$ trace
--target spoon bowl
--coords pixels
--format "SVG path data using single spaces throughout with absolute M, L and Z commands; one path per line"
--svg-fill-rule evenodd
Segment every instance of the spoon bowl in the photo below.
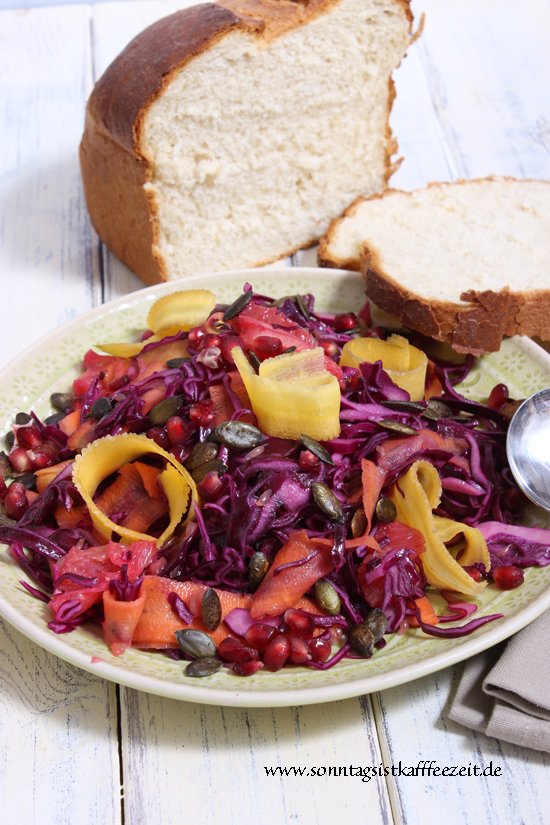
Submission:
M 506 451 L 511 470 L 518 485 L 527 497 L 534 503 L 545 510 L 550 511 L 550 387 L 534 394 L 525 400 L 512 417 L 507 434 Z

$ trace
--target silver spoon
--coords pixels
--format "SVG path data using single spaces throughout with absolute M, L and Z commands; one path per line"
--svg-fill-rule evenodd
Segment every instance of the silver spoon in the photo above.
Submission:
M 525 400 L 513 415 L 507 434 L 506 451 L 511 470 L 518 485 L 530 500 L 544 509 L 550 511 L 550 387 L 536 393 Z

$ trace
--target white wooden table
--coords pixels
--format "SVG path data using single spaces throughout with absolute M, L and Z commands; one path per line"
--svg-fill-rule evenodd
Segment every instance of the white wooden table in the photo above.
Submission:
M 0 620 L 0 822 L 30 825 L 220 823 L 247 825 L 254 823 L 390 823 L 518 825 L 550 822 L 549 756 L 519 749 L 459 728 L 445 720 L 445 710 L 457 673 L 452 669 L 383 693 L 322 706 L 250 711 L 193 705 L 150 696 L 97 679 L 45 653 Z M 8 361 L 32 341 L 97 304 L 141 287 L 137 279 L 100 246 L 90 227 L 82 196 L 77 157 L 85 101 L 94 81 L 125 43 L 147 24 L 185 2 L 130 2 L 0 11 L 0 193 L 1 363 Z M 415 13 L 428 12 L 424 36 L 411 50 L 397 77 L 398 96 L 392 120 L 405 159 L 392 184 L 408 188 L 433 180 L 494 174 L 550 178 L 550 3 L 546 0 L 418 0 Z M 436 760 L 441 765 L 493 764 L 502 767 L 501 777 L 430 778 L 397 776 L 362 782 L 358 777 L 267 777 L 263 766 L 302 767 L 416 765 L 419 760 Z M 311 263 L 311 252 L 296 256 L 296 263 Z

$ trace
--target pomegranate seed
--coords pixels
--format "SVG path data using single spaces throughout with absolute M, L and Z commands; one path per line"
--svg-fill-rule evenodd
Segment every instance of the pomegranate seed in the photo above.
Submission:
M 233 349 L 238 346 L 242 348 L 243 347 L 243 343 L 237 335 L 228 334 L 220 336 L 220 342 L 219 346 L 222 356 L 227 363 L 234 365 L 234 359 L 232 353 Z
M 204 327 L 198 326 L 189 330 L 188 337 L 188 342 L 191 347 L 197 349 L 200 347 L 200 344 L 206 333 Z
M 322 637 L 317 637 L 310 640 L 308 644 L 311 655 L 311 659 L 315 662 L 323 662 L 327 660 L 331 653 L 331 644 L 329 640 Z
M 282 352 L 283 347 L 279 339 L 275 337 L 266 335 L 255 337 L 253 348 L 255 353 L 261 361 L 278 355 Z
M 252 647 L 244 645 L 241 641 L 228 635 L 218 646 L 217 651 L 219 656 L 225 661 L 233 663 L 241 663 L 258 659 L 258 651 Z
M 498 588 L 502 590 L 509 590 L 517 588 L 523 583 L 524 579 L 523 571 L 519 568 L 511 565 L 507 565 L 495 568 L 492 572 L 493 579 Z
M 325 354 L 330 357 L 335 357 L 338 353 L 338 348 L 334 341 L 326 339 L 322 339 L 318 342 L 323 349 Z
M 204 427 L 208 427 L 212 424 L 214 417 L 212 406 L 207 402 L 199 402 L 190 407 L 189 416 L 192 421 L 199 426 Z
M 151 439 L 159 446 L 164 449 L 168 449 L 170 446 L 170 442 L 168 436 L 166 432 L 163 428 L 158 427 L 154 427 L 149 429 L 146 433 L 147 437 Z
M 222 480 L 216 471 L 212 470 L 205 475 L 198 485 L 198 489 L 202 497 L 206 499 L 214 499 L 219 493 L 223 484 Z
M 43 446 L 35 450 L 28 450 L 27 454 L 31 462 L 31 466 L 34 471 L 41 469 L 43 469 L 56 463 L 56 453 L 48 444 L 44 444 Z
M 280 633 L 276 633 L 271 639 L 264 652 L 264 663 L 266 668 L 272 672 L 277 671 L 282 668 L 288 658 L 290 651 L 290 643 L 286 636 Z
M 494 386 L 489 395 L 487 405 L 490 408 L 496 410 L 500 409 L 509 400 L 508 389 L 507 385 L 501 383 Z
M 214 333 L 209 333 L 204 335 L 200 342 L 200 348 L 205 349 L 213 347 L 219 348 L 221 339 L 219 335 Z
M 304 664 L 312 659 L 312 655 L 308 643 L 305 639 L 292 635 L 289 640 L 290 644 L 289 661 L 293 664 L 297 665 Z
M 355 370 L 352 374 L 347 377 L 347 384 L 351 389 L 355 390 L 360 389 L 363 383 L 362 377 L 359 371 Z
M 311 451 L 307 450 L 303 450 L 300 454 L 299 459 L 299 465 L 301 469 L 308 470 L 315 469 L 319 466 L 319 461 L 318 457 L 314 455 Z
M 188 427 L 181 417 L 177 416 L 172 416 L 166 423 L 165 427 L 168 439 L 171 445 L 173 446 L 182 442 L 189 436 L 190 432 Z
M 259 669 L 263 667 L 263 663 L 258 660 L 250 660 L 245 662 L 235 663 L 232 668 L 233 672 L 238 675 L 243 676 L 249 676 L 255 674 Z
M 311 635 L 315 626 L 313 619 L 310 615 L 302 611 L 291 608 L 284 612 L 284 619 L 286 624 L 293 634 L 302 637 Z
M 18 447 L 11 450 L 9 454 L 9 460 L 14 470 L 19 473 L 31 471 L 31 461 L 25 449 L 21 447 Z
M 17 520 L 24 514 L 28 506 L 28 501 L 26 495 L 26 489 L 23 484 L 14 481 L 9 488 L 4 501 L 5 514 L 10 518 Z
M 40 432 L 36 426 L 30 425 L 31 426 L 19 427 L 16 432 L 18 445 L 28 449 L 33 449 L 42 444 L 42 439 Z
M 357 316 L 353 313 L 343 313 L 335 316 L 334 323 L 334 329 L 338 332 L 345 332 L 358 326 L 358 320 Z
M 269 642 L 277 630 L 273 626 L 263 623 L 255 623 L 249 627 L 244 636 L 246 643 L 261 652 L 265 650 Z
M 464 569 L 473 580 L 477 582 L 481 582 L 484 578 L 483 574 L 481 572 L 478 568 L 472 567 L 465 567 Z
M 189 456 L 189 450 L 185 446 L 181 445 L 176 445 L 170 449 L 170 453 L 182 464 L 186 461 Z

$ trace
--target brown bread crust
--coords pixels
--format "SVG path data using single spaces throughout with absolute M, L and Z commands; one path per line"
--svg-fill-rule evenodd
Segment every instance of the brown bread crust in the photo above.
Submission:
M 179 11 L 155 23 L 136 37 L 111 64 L 97 83 L 88 102 L 84 132 L 80 148 L 80 159 L 85 195 L 93 226 L 100 237 L 114 253 L 148 284 L 168 279 L 163 262 L 154 252 L 158 238 L 155 200 L 142 188 L 151 178 L 150 164 L 140 148 L 143 120 L 148 108 L 181 67 L 209 48 L 222 37 L 235 30 L 247 31 L 267 43 L 289 30 L 305 24 L 339 4 L 340 0 L 221 0 L 217 3 L 203 4 Z M 412 18 L 409 0 L 395 0 L 404 10 L 411 26 Z M 388 145 L 386 181 L 391 173 L 390 149 Z M 387 135 L 391 138 L 388 124 Z

